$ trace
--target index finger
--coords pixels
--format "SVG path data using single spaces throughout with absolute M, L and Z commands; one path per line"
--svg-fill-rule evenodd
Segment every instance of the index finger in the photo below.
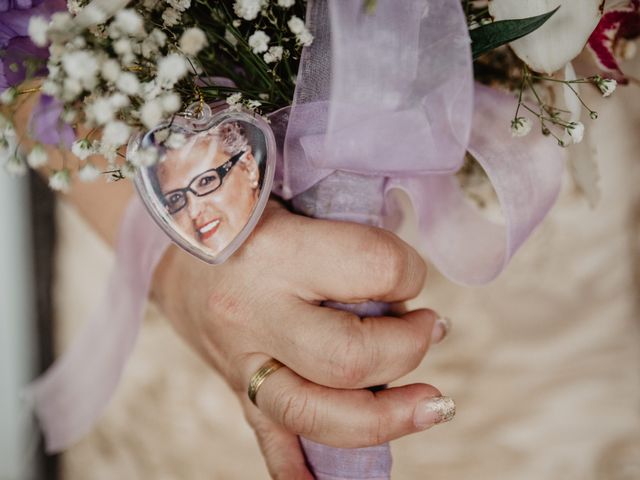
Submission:
M 291 278 L 299 292 L 300 296 L 308 300 L 332 300 L 345 303 L 356 303 L 372 300 L 387 302 L 395 302 L 408 300 L 418 295 L 424 285 L 427 273 L 426 263 L 416 250 L 393 233 L 384 229 L 347 222 L 304 218 L 300 223 L 305 234 L 304 241 L 298 244 L 298 252 L 289 260 L 293 263 Z

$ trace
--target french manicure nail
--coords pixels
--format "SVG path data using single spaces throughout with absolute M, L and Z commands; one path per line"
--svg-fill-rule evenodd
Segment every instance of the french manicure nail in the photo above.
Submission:
M 439 316 L 434 324 L 431 336 L 431 343 L 436 344 L 442 342 L 448 335 L 452 327 L 452 323 L 450 319 L 446 317 Z
M 414 415 L 413 420 L 416 427 L 422 430 L 424 430 L 434 425 L 452 420 L 455 415 L 456 409 L 455 404 L 452 398 L 446 396 L 428 398 L 418 403 L 414 411 Z

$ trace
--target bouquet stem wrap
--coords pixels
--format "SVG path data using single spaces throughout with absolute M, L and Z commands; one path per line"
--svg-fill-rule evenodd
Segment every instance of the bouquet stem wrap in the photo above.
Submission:
M 322 180 L 311 188 L 291 199 L 294 209 L 300 213 L 316 218 L 350 221 L 379 227 L 382 223 L 384 210 L 384 196 L 385 178 L 360 175 L 337 171 Z M 390 478 L 391 456 L 389 444 L 365 448 L 345 449 L 326 446 L 301 437 L 301 442 L 309 467 L 317 480 L 356 479 L 385 480 Z M 380 302 L 370 302 L 355 304 L 346 304 L 334 302 L 324 302 L 323 306 L 350 311 L 360 316 L 380 316 L 388 313 L 388 304 Z

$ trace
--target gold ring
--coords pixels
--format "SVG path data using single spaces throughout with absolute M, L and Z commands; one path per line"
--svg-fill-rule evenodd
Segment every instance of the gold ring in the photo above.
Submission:
M 266 378 L 284 365 L 277 360 L 272 358 L 265 362 L 252 376 L 249 383 L 248 392 L 249 398 L 253 404 L 257 406 L 256 399 L 258 390 Z

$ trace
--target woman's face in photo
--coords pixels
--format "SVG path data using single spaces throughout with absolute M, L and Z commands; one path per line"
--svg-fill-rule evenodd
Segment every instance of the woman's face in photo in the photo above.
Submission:
M 259 195 L 259 171 L 258 166 L 249 146 L 245 147 L 245 151 L 223 176 L 221 185 L 211 193 L 206 193 L 214 184 L 215 172 L 203 173 L 212 169 L 221 167 L 234 158 L 217 146 L 217 140 L 213 137 L 204 137 L 180 149 L 169 151 L 165 159 L 157 168 L 157 176 L 164 199 L 179 198 L 181 194 L 186 197 L 186 205 L 171 214 L 184 234 L 195 239 L 217 254 L 225 248 L 240 232 L 248 222 Z M 169 193 L 180 189 L 184 190 L 176 196 Z M 194 191 L 199 192 L 201 196 L 196 195 Z M 184 191 L 189 186 L 190 190 Z

